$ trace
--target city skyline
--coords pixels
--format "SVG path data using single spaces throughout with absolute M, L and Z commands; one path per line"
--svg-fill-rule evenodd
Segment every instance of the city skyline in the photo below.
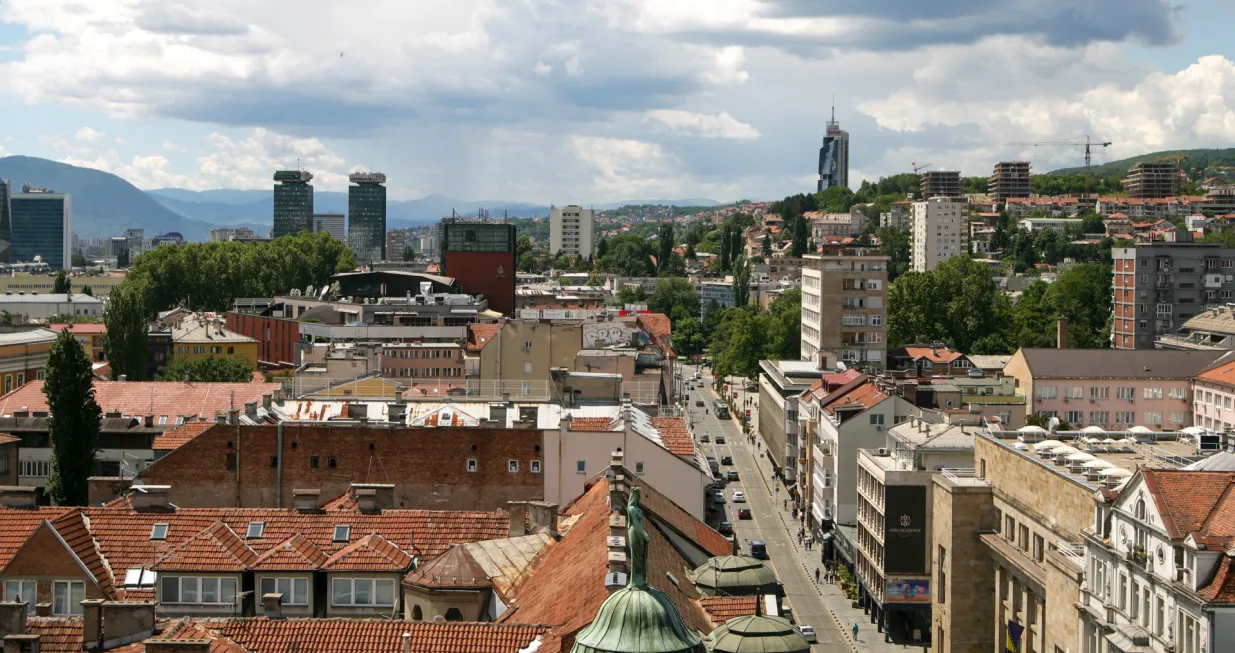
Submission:
M 1098 162 L 1149 151 L 1232 144 L 1221 128 L 1234 94 L 1235 64 L 1221 55 L 1218 26 L 1230 21 L 1232 9 L 1211 0 L 1177 8 L 1156 0 L 1140 0 L 1128 12 L 1009 0 L 982 11 L 957 3 L 881 16 L 871 9 L 843 4 L 829 14 L 780 2 L 734 2 L 714 11 L 668 10 L 655 3 L 631 0 L 621 10 L 590 2 L 552 13 L 535 3 L 516 11 L 486 0 L 449 7 L 419 6 L 386 16 L 377 30 L 362 17 L 326 3 L 291 18 L 244 3 L 56 3 L 15 0 L 0 7 L 0 69 L 13 83 L 0 93 L 0 111 L 22 127 L 0 141 L 0 153 L 42 156 L 116 172 L 142 188 L 264 188 L 270 170 L 302 167 L 315 173 L 318 190 L 343 191 L 350 171 L 381 169 L 389 175 L 391 201 L 439 193 L 453 197 L 543 202 L 570 196 L 603 202 L 642 197 L 774 198 L 816 187 L 817 145 L 831 93 L 837 89 L 837 119 L 861 146 L 850 155 L 850 184 L 910 170 L 912 160 L 985 175 L 994 161 L 1024 158 L 1040 170 L 1079 164 L 1075 151 L 1017 150 L 1002 143 L 1093 136 L 1113 141 Z M 178 59 L 175 75 L 154 64 L 167 55 Z M 444 68 L 421 64 L 449 60 Z

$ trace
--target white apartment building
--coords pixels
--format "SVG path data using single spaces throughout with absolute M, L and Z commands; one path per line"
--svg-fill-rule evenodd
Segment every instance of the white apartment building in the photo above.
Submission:
M 848 366 L 871 370 L 882 368 L 886 352 L 886 329 L 887 265 L 891 259 L 870 248 L 851 248 L 834 253 L 804 256 L 802 269 L 801 356 L 802 360 L 814 360 L 819 351 L 832 352 Z
M 968 228 L 964 215 L 965 203 L 947 198 L 940 197 L 913 203 L 911 215 L 911 270 L 919 272 L 933 271 L 940 263 L 952 257 L 965 254 L 967 250 Z
M 594 254 L 594 232 L 595 228 L 594 213 L 593 209 L 584 209 L 577 205 L 569 205 L 562 207 L 552 207 L 550 213 L 550 252 L 555 255 L 559 253 L 586 258 Z

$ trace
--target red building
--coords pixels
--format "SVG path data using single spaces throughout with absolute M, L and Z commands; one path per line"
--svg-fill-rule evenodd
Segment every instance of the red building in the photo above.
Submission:
M 473 295 L 482 295 L 487 298 L 489 308 L 506 315 L 513 315 L 515 310 L 516 260 L 516 229 L 514 225 L 506 224 L 471 222 L 453 222 L 444 220 L 442 224 L 442 274 L 453 278 L 463 292 Z
M 228 330 L 256 339 L 258 343 L 258 354 L 259 364 L 263 366 L 292 366 L 296 365 L 295 344 L 300 339 L 299 322 L 293 319 L 268 317 L 234 312 L 227 312 L 226 323 Z

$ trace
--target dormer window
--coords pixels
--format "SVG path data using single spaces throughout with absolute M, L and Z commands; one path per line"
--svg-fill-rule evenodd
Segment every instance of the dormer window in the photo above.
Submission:
M 333 540 L 335 542 L 348 542 L 350 539 L 350 525 L 337 525 L 334 527 Z
M 1138 498 L 1134 508 L 1134 517 L 1139 520 L 1145 521 L 1146 517 L 1146 504 L 1143 498 Z
M 246 535 L 246 539 L 251 539 L 262 538 L 264 531 L 265 522 L 250 522 L 248 525 Z
M 169 524 L 165 523 L 157 523 L 152 526 L 150 537 L 151 540 L 166 540 L 169 528 Z

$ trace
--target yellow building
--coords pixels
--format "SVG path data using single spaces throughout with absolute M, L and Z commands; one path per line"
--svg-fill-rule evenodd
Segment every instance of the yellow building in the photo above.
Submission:
M 207 314 L 196 313 L 181 316 L 171 326 L 173 346 L 172 358 L 191 361 L 212 357 L 242 357 L 247 359 L 251 369 L 255 369 L 258 358 L 258 340 L 227 330 L 224 319 Z
M 43 380 L 50 347 L 58 337 L 56 333 L 45 328 L 0 331 L 0 381 L 5 395 L 32 380 Z
M 106 356 L 103 342 L 106 331 L 105 323 L 75 323 L 73 324 L 52 324 L 47 326 L 53 331 L 57 333 L 67 330 L 76 338 L 92 361 L 96 363 L 106 362 Z
M 54 291 L 55 274 L 33 274 L 22 272 L 18 272 L 11 275 L 0 276 L 0 295 L 10 291 L 15 295 L 21 292 L 29 293 L 50 294 Z M 74 276 L 70 277 L 73 293 L 83 293 L 88 286 L 94 297 L 105 297 L 126 278 L 123 274 L 110 274 L 95 276 Z

